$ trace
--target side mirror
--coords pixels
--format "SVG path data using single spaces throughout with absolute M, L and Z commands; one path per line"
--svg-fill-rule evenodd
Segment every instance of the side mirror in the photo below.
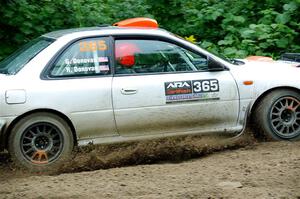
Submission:
M 223 71 L 225 69 L 224 65 L 209 57 L 208 58 L 208 71 Z

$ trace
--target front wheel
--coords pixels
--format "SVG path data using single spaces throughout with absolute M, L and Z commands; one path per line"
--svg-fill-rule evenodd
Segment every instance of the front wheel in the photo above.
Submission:
M 9 152 L 13 160 L 16 164 L 18 166 L 24 167 L 34 172 L 41 172 L 56 171 L 70 157 L 73 147 L 73 138 L 71 130 L 67 123 L 61 118 L 56 115 L 49 113 L 34 113 L 20 120 L 13 128 L 9 138 Z
M 288 90 L 277 90 L 270 93 L 265 97 L 262 100 L 258 105 L 253 115 L 254 124 L 258 135 L 262 133 L 267 140 L 300 140 L 300 94 L 294 91 Z

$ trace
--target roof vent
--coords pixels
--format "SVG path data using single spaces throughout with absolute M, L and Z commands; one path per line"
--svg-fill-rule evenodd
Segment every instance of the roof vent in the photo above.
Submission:
M 158 28 L 158 24 L 156 20 L 148 18 L 138 17 L 140 18 L 132 18 L 121 21 L 113 24 L 113 26 L 123 27 L 127 27 L 144 28 Z

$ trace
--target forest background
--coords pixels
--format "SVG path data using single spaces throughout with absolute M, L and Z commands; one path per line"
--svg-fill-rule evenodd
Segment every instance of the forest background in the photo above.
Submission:
M 249 55 L 258 55 L 271 56 L 276 59 L 281 54 L 285 52 L 300 52 L 300 0 L 179 0 L 61 0 L 0 0 L 0 60 L 4 58 L 25 43 L 47 32 L 61 29 L 81 27 L 95 26 L 103 24 L 110 24 L 127 18 L 138 17 L 148 17 L 156 19 L 159 23 L 160 27 L 186 38 L 209 50 L 226 56 L 232 58 L 243 58 Z

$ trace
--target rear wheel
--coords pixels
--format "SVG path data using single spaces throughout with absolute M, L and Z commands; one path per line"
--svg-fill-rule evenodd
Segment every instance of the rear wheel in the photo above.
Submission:
M 49 113 L 34 113 L 20 120 L 14 127 L 9 138 L 9 151 L 12 158 L 18 167 L 19 166 L 24 167 L 34 172 L 42 172 L 55 171 L 62 165 L 63 165 L 70 156 L 73 148 L 73 138 L 71 130 L 67 123 L 61 118 L 56 115 Z
M 300 94 L 294 91 L 288 90 L 278 90 L 272 92 L 265 97 L 258 105 L 255 111 L 253 116 L 254 122 L 255 127 L 258 134 L 262 133 L 267 140 L 296 140 L 300 139 Z

